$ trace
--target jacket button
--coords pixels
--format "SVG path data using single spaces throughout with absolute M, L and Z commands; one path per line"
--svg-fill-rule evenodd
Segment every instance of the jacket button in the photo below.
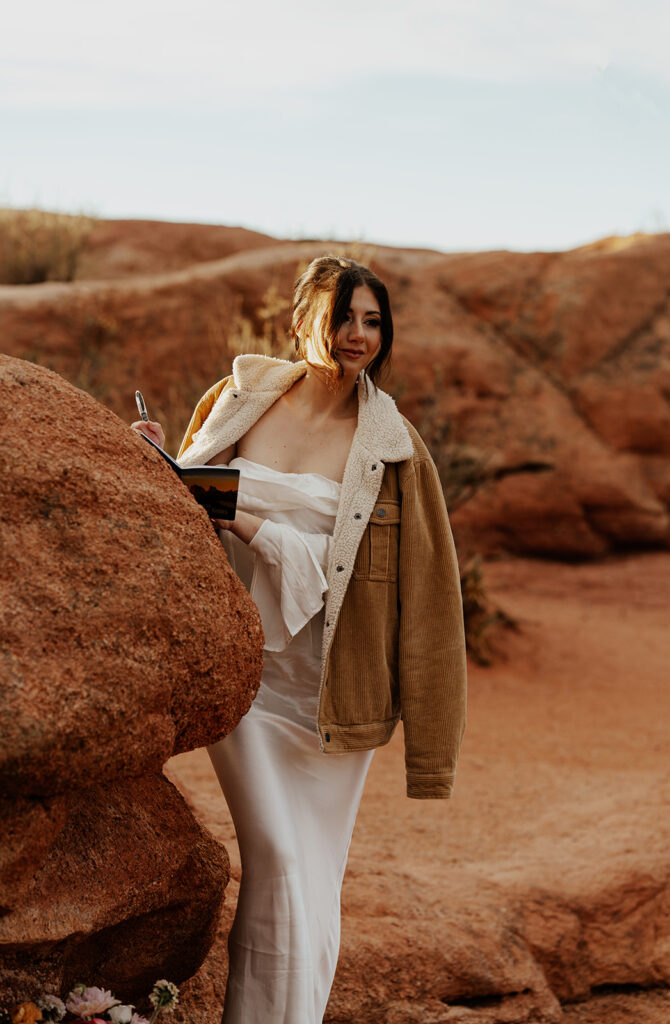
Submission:
M 326 732 L 324 737 L 326 742 L 330 742 L 330 734 L 327 732 Z
M 386 510 L 383 508 L 379 508 L 377 511 L 377 516 L 384 518 L 386 514 Z
M 344 566 L 340 565 L 337 566 L 337 571 L 344 571 Z
M 326 626 L 329 627 L 330 625 L 330 621 L 326 621 Z
M 355 519 L 360 519 L 361 517 L 361 513 L 355 513 L 354 516 Z
M 237 393 L 233 393 L 233 397 L 237 398 L 238 396 L 238 394 Z
M 372 470 L 376 470 L 377 466 L 377 464 L 373 464 L 371 468 Z

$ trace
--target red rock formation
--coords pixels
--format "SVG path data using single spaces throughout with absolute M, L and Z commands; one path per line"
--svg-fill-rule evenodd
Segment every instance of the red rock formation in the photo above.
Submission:
M 468 475 L 484 480 L 476 495 L 453 515 L 461 550 L 525 552 L 564 557 L 591 557 L 624 547 L 667 546 L 670 541 L 670 489 L 669 412 L 670 318 L 667 283 L 670 267 L 670 235 L 607 240 L 566 253 L 480 253 L 456 255 L 369 247 L 363 255 L 390 285 L 396 324 L 393 371 L 387 382 L 400 407 L 426 436 L 451 495 L 450 477 Z M 182 226 L 162 226 L 163 263 L 155 252 L 145 267 L 183 266 L 201 250 L 209 262 L 176 271 L 120 280 L 0 289 L 0 329 L 9 352 L 47 364 L 86 388 L 126 419 L 134 416 L 132 393 L 140 382 L 155 414 L 167 423 L 169 444 L 175 449 L 196 399 L 214 380 L 229 372 L 242 317 L 247 328 L 260 334 L 266 321 L 261 313 L 269 288 L 289 298 L 295 274 L 313 256 L 337 247 L 330 243 L 285 243 L 253 238 L 246 249 L 216 260 L 214 242 L 196 236 L 188 243 Z M 110 240 L 108 273 L 114 275 L 119 233 Z M 131 224 L 128 242 L 144 251 Z M 97 251 L 98 275 L 104 273 L 103 246 Z M 188 376 L 184 375 L 184 352 L 189 351 Z
M 0 503 L 4 538 L 0 576 L 0 639 L 9 656 L 3 664 L 3 700 L 0 710 L 0 783 L 15 794 L 49 795 L 84 785 L 157 770 L 173 752 L 213 742 L 227 733 L 249 707 L 260 679 L 262 648 L 261 618 L 230 566 L 204 512 L 157 453 L 111 413 L 54 374 L 30 364 L 0 356 L 0 412 L 4 441 L 0 479 Z
M 2 840 L 0 844 L 0 916 L 19 901 L 67 821 L 70 794 L 66 792 L 49 798 L 14 797 L 4 796 L 0 803 L 0 820 L 2 824 Z
M 196 971 L 212 944 L 230 868 L 225 849 L 195 821 L 182 797 L 162 775 L 148 775 L 77 791 L 66 825 L 45 853 L 12 910 L 0 917 L 0 1003 L 35 997 L 42 991 L 66 992 L 81 979 L 121 994 L 124 1000 L 136 1000 L 147 995 L 159 975 L 179 983 Z
M 43 987 L 63 993 L 78 979 L 114 988 L 127 999 L 138 998 L 162 975 L 179 982 L 193 973 L 211 945 L 229 872 L 225 851 L 195 822 L 179 794 L 158 772 L 171 754 L 211 743 L 229 733 L 249 707 L 261 677 L 263 635 L 258 611 L 230 567 L 205 513 L 160 456 L 113 414 L 49 370 L 0 355 L 0 420 L 3 436 L 0 472 L 0 695 L 0 769 L 2 832 L 0 839 L 0 1003 L 35 997 Z
M 479 530 L 514 531 L 514 548 L 560 554 L 588 554 L 628 545 L 668 544 L 670 537 L 668 510 L 670 491 L 670 235 L 607 240 L 566 253 L 513 256 L 505 252 L 445 260 L 434 271 L 436 281 L 465 314 L 473 328 L 502 354 L 513 373 L 511 389 L 491 420 L 480 405 L 464 417 L 456 404 L 457 437 L 500 454 L 502 467 L 513 465 L 508 443 L 521 441 L 520 459 L 553 461 L 555 469 L 544 475 L 515 474 L 512 490 L 506 477 L 483 491 L 463 516 Z M 544 543 L 532 533 L 528 544 L 520 534 L 530 517 L 542 532 L 548 519 L 559 517 L 564 533 L 554 541 L 548 529 Z M 467 371 L 459 386 L 470 380 L 471 392 L 477 385 Z
M 93 230 L 86 241 L 77 266 L 77 279 L 82 280 L 106 280 L 177 269 L 208 261 L 220 259 L 239 251 L 277 244 L 270 236 L 246 229 L 215 225 L 137 220 L 93 220 Z

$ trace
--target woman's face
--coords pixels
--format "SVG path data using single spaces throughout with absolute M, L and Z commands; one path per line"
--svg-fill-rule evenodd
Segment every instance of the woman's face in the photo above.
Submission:
M 332 354 L 342 365 L 345 375 L 357 376 L 359 372 L 371 363 L 381 348 L 381 316 L 378 301 L 369 286 L 362 285 L 355 288 L 352 293 L 351 303 L 346 319 L 338 331 L 333 348 Z

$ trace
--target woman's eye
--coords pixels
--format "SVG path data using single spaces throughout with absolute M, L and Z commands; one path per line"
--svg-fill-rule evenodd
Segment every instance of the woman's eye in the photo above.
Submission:
M 376 328 L 380 327 L 380 321 L 376 319 L 370 319 L 366 321 L 366 325 L 371 327 Z

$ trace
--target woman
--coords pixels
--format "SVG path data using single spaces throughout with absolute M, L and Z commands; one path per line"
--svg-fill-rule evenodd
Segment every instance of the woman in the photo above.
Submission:
M 314 260 L 296 284 L 292 330 L 299 359 L 295 363 L 254 354 L 236 357 L 231 375 L 210 389 L 197 406 L 178 455 L 181 465 L 228 464 L 241 470 L 236 521 L 215 523 L 232 565 L 259 606 L 265 635 L 262 685 L 249 712 L 230 735 L 208 748 L 236 827 L 243 868 L 237 911 L 229 939 L 230 965 L 223 1021 L 227 1024 L 320 1024 L 336 968 L 340 932 L 340 891 L 355 817 L 373 750 L 388 741 L 401 717 L 404 728 L 407 792 L 413 798 L 449 798 L 465 723 L 465 648 L 458 568 L 441 485 L 433 462 L 418 433 L 376 383 L 390 358 L 393 329 L 387 290 L 375 274 L 350 259 L 328 256 Z M 159 424 L 137 425 L 156 440 L 163 440 Z

